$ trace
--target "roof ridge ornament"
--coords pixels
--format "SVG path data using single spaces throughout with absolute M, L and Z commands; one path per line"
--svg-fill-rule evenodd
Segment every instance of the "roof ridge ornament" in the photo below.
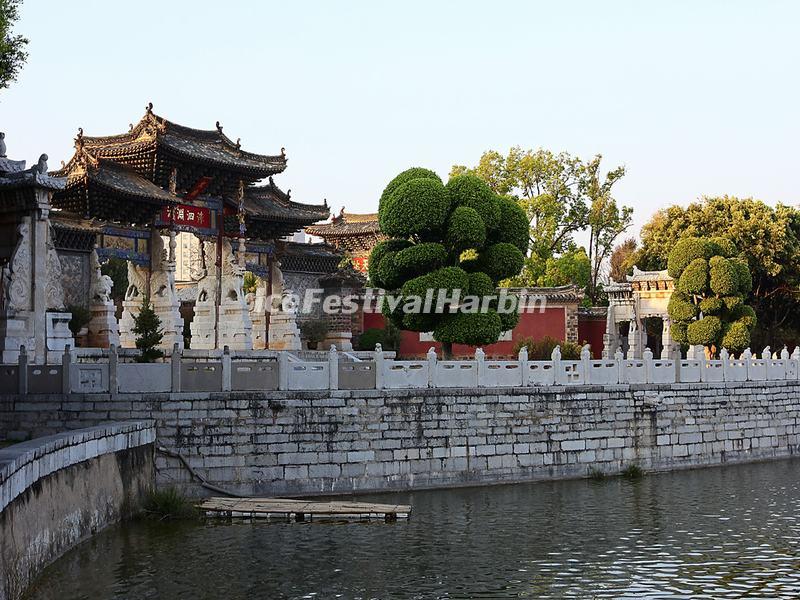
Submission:
M 217 120 L 215 125 L 218 132 L 219 133 L 221 134 L 223 132 L 223 128 L 219 120 L 218 122 Z
M 236 149 L 239 150 L 241 149 L 241 138 L 237 138 L 235 145 Z
M 6 158 L 7 156 L 6 145 L 4 140 L 5 138 L 5 134 L 4 132 L 0 132 L 0 158 Z
M 285 147 L 281 147 L 281 155 L 284 157 L 286 157 L 286 151 Z
M 153 112 L 153 103 L 149 101 L 146 107 L 146 114 L 152 114 Z
M 81 150 L 82 149 L 84 144 L 83 137 L 83 130 L 81 126 L 80 128 L 79 126 L 77 135 L 75 139 L 74 140 L 74 146 L 77 150 Z

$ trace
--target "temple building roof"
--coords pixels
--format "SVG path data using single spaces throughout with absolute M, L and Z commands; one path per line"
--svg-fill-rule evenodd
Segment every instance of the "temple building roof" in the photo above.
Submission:
M 178 199 L 175 195 L 153 183 L 131 168 L 108 159 L 99 159 L 90 151 L 81 147 L 68 165 L 57 173 L 66 175 L 67 184 L 63 190 L 54 194 L 52 201 L 53 206 L 76 214 L 108 221 L 145 224 L 150 223 L 163 206 L 177 203 Z
M 326 203 L 315 205 L 292 201 L 290 192 L 283 192 L 270 177 L 268 185 L 245 187 L 242 207 L 245 218 L 247 237 L 264 240 L 281 238 L 301 229 L 305 226 L 328 217 L 330 213 Z M 226 219 L 226 231 L 238 231 L 237 215 L 228 215 Z
M 370 251 L 377 242 L 386 237 L 380 232 L 377 213 L 371 213 L 365 214 L 347 213 L 343 208 L 339 215 L 333 217 L 329 223 L 320 223 L 304 228 L 307 234 L 321 237 L 328 243 L 339 249 L 355 253 L 365 253 Z
M 239 140 L 234 142 L 224 134 L 218 122 L 214 130 L 203 130 L 191 128 L 171 122 L 155 114 L 150 104 L 141 120 L 126 133 L 108 136 L 85 136 L 80 129 L 76 141 L 76 149 L 86 148 L 98 159 L 106 158 L 129 167 L 162 188 L 168 188 L 175 169 L 178 192 L 189 192 L 195 187 L 201 177 L 210 177 L 206 191 L 215 195 L 234 196 L 240 181 L 249 184 L 285 170 L 287 160 L 283 149 L 279 155 L 261 155 L 242 150 Z M 64 171 L 70 171 L 73 161 L 80 159 L 77 152 L 66 166 Z
M 281 269 L 286 272 L 323 273 L 332 273 L 336 271 L 343 257 L 327 244 L 310 244 L 289 242 L 285 244 L 284 250 L 280 257 Z
M 62 190 L 66 181 L 62 178 L 51 176 L 47 171 L 47 155 L 43 154 L 35 165 L 26 170 L 26 160 L 12 160 L 0 155 L 0 189 L 11 190 L 36 186 L 51 190 Z

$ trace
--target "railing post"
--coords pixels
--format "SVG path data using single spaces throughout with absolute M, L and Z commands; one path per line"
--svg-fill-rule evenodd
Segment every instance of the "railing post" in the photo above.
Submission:
M 377 343 L 374 351 L 375 373 L 376 389 L 383 389 L 385 384 L 385 360 L 383 354 L 381 343 Z
M 591 375 L 591 356 L 589 346 L 588 344 L 583 346 L 581 350 L 580 356 L 583 374 L 583 382 L 587 384 L 591 383 L 590 379 Z
M 112 398 L 118 393 L 118 351 L 115 344 L 110 344 L 109 349 L 109 368 L 108 372 L 109 380 L 109 392 Z
M 434 347 L 430 347 L 426 355 L 428 364 L 428 387 L 436 387 L 435 382 L 436 384 L 435 378 L 436 372 L 437 356 Z
M 643 359 L 645 370 L 645 383 L 653 383 L 654 376 L 653 378 L 654 359 L 652 350 L 648 346 L 643 353 Z
M 795 378 L 800 380 L 800 347 L 797 345 L 791 355 L 791 360 L 793 360 L 795 365 Z
M 708 369 L 706 363 L 707 362 L 705 350 L 703 349 L 699 354 L 698 359 L 700 363 L 700 375 L 701 373 L 700 380 L 702 382 L 708 382 Z
M 476 368 L 477 387 L 487 387 L 488 385 L 485 368 L 485 353 L 479 346 L 475 351 L 474 357 Z
M 278 350 L 278 383 L 279 381 L 278 390 L 289 390 L 289 367 L 287 351 L 283 350 Z
M 71 393 L 71 364 L 72 360 L 71 351 L 71 347 L 68 343 L 65 347 L 62 357 L 62 394 L 67 395 Z
M 728 381 L 729 377 L 729 353 L 726 348 L 722 348 L 720 352 L 720 359 L 722 363 L 723 381 Z
M 614 354 L 614 358 L 616 362 L 618 375 L 617 377 L 617 381 L 620 385 L 627 381 L 627 377 L 625 371 L 625 359 L 622 350 L 618 347 Z
M 336 347 L 333 343 L 329 350 L 328 358 L 329 372 L 329 389 L 334 390 L 338 389 L 338 355 Z
M 26 346 L 21 344 L 18 359 L 18 391 L 20 395 L 26 395 L 28 390 L 28 358 Z
M 752 357 L 752 353 L 749 347 L 744 350 L 740 356 L 741 359 L 744 360 L 746 367 L 746 380 L 749 381 L 751 380 Z
M 178 344 L 174 343 L 171 355 L 171 391 L 174 393 L 180 392 L 181 390 L 182 352 Z
M 551 354 L 551 358 L 553 371 L 554 375 L 554 385 L 560 385 L 564 383 L 562 380 L 562 375 L 560 367 L 561 357 L 561 352 L 560 347 L 558 344 L 553 350 Z
M 520 349 L 518 356 L 520 374 L 520 384 L 523 388 L 527 385 L 528 363 L 528 352 L 527 347 L 523 345 Z
M 680 346 L 676 344 L 673 350 L 674 368 L 674 383 L 679 383 L 681 380 L 681 365 L 682 359 Z
M 785 344 L 780 353 L 780 356 L 782 368 L 782 379 L 787 379 L 788 375 L 788 370 L 789 352 Z
M 222 391 L 231 391 L 232 385 L 232 363 L 229 345 L 224 345 L 221 363 L 222 373 Z

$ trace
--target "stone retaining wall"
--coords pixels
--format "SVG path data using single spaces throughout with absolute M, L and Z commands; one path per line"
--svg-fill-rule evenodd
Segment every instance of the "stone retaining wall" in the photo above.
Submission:
M 0 600 L 18 599 L 42 569 L 80 541 L 111 523 L 138 510 L 147 491 L 152 489 L 154 478 L 153 448 L 155 429 L 151 422 L 115 423 L 40 438 L 0 449 Z
M 130 395 L 92 395 L 7 397 L 0 400 L 0 430 L 42 435 L 61 427 L 81 427 L 111 419 L 156 418 L 159 444 L 182 453 L 196 469 L 214 483 L 243 493 L 263 495 L 334 493 L 361 490 L 384 490 L 585 476 L 592 468 L 615 474 L 632 462 L 648 469 L 672 469 L 794 455 L 800 441 L 800 382 L 760 382 L 620 385 L 490 389 L 450 389 L 217 393 Z M 185 485 L 191 493 L 205 493 L 174 457 L 157 456 L 158 483 Z

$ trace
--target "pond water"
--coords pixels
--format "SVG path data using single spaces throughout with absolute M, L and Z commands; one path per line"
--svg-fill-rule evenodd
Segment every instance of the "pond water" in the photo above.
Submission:
M 375 501 L 412 503 L 414 512 L 407 523 L 167 523 L 137 521 L 112 528 L 86 542 L 48 568 L 28 598 L 70 600 L 362 598 L 800 598 L 800 459 L 644 476 L 642 480 L 566 481 L 365 496 Z

